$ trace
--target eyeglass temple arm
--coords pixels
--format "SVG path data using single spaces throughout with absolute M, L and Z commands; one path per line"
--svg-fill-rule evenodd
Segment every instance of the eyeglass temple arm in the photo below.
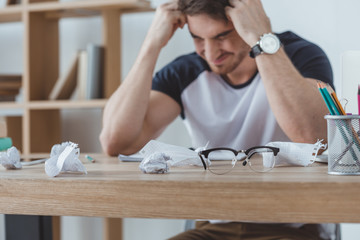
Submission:
M 268 146 L 254 146 L 256 147 L 252 147 L 246 150 L 245 153 L 247 155 L 253 150 L 259 148 L 266 148 L 271 150 L 274 154 L 274 156 L 276 156 L 280 150 L 279 148 Z M 251 157 L 250 155 L 249 158 Z
M 202 156 L 202 153 L 200 152 L 199 151 L 198 155 L 200 158 L 202 162 L 203 166 L 205 170 L 207 169 L 206 164 Z

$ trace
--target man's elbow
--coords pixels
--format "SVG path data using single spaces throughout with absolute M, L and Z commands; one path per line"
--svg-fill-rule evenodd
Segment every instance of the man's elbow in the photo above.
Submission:
M 114 144 L 114 142 L 109 135 L 104 134 L 102 131 L 99 137 L 99 139 L 101 144 L 102 150 L 103 148 L 104 153 L 110 156 L 115 156 L 119 154 L 118 152 L 119 152 L 117 148 L 119 146 L 116 144 Z
M 114 134 L 107 134 L 103 131 L 102 131 L 99 137 L 100 142 L 104 153 L 110 156 L 116 156 L 120 154 L 129 155 L 134 153 L 138 150 L 132 147 L 128 147 L 132 145 L 124 139 L 119 138 L 119 136 L 115 136 Z

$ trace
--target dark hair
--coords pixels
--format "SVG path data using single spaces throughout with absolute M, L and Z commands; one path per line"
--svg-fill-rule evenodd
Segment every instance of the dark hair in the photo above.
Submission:
M 223 20 L 227 23 L 228 19 L 225 12 L 225 7 L 230 5 L 228 1 L 229 0 L 178 0 L 178 7 L 181 12 L 187 15 L 192 16 L 200 14 L 206 14 L 210 16 L 212 18 L 218 20 Z

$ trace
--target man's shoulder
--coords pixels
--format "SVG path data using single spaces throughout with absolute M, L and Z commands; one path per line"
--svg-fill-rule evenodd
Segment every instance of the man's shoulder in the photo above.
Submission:
M 287 47 L 292 46 L 305 46 L 314 45 L 313 43 L 303 38 L 291 31 L 285 31 L 287 32 L 277 33 L 276 34 L 279 38 L 282 44 Z
M 309 41 L 290 31 L 286 31 L 286 32 L 276 34 L 279 38 L 284 47 L 285 51 L 289 57 L 290 59 L 295 60 L 295 59 L 300 60 L 305 60 L 309 58 L 309 56 L 319 56 L 327 58 L 326 54 L 325 53 L 319 46 L 314 43 Z
M 180 56 L 175 59 L 162 68 L 157 74 L 156 76 L 160 78 L 166 79 L 170 79 L 173 81 L 176 79 L 182 82 L 186 82 L 191 81 L 197 78 L 201 73 L 205 71 L 209 71 L 210 69 L 208 65 L 205 60 L 200 57 L 196 52 Z
M 332 84 L 333 80 L 332 70 L 331 65 L 326 54 L 319 46 L 314 43 L 305 39 L 292 32 L 289 31 L 277 34 L 284 47 L 286 53 L 294 65 L 304 77 L 317 79 Z

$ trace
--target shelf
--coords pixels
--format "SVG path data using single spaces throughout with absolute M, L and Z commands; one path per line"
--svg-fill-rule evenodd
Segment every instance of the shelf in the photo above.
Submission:
M 121 11 L 123 13 L 140 12 L 153 11 L 154 10 L 151 6 L 150 2 L 145 0 L 104 0 L 100 1 L 96 0 L 90 0 L 86 1 L 62 2 L 40 2 L 27 4 L 15 5 L 8 6 L 0 8 L 0 23 L 14 22 L 18 22 L 22 21 L 22 11 L 45 13 L 47 18 L 77 17 L 82 17 L 97 16 L 101 15 L 101 11 L 106 9 L 117 10 Z
M 85 109 L 100 111 L 105 107 L 107 100 L 117 88 L 121 81 L 121 16 L 125 13 L 149 12 L 154 10 L 148 0 L 83 0 L 62 2 L 57 0 L 23 0 L 22 4 L 7 6 L 0 9 L 0 23 L 18 22 L 23 24 L 23 53 L 24 59 L 23 63 L 22 82 L 23 95 L 20 102 L 0 102 L 0 115 L 7 117 L 11 130 L 8 135 L 13 138 L 23 155 L 32 157 L 31 154 L 48 152 L 54 144 L 63 142 L 62 129 L 64 110 L 75 110 L 68 113 L 78 115 L 78 110 Z M 61 100 L 49 101 L 48 97 L 59 76 L 60 43 L 59 26 L 62 17 L 89 17 L 99 16 L 102 20 L 102 44 L 107 51 L 104 57 L 103 90 L 103 99 L 81 100 Z M 80 140 L 79 144 L 86 139 L 87 132 L 81 132 L 86 137 Z
M 121 83 L 121 26 L 122 14 L 154 11 L 149 0 L 75 0 L 63 2 L 59 0 L 22 0 L 22 4 L 7 6 L 0 9 L 0 23 L 23 23 L 23 59 L 22 86 L 23 94 L 21 101 L 15 102 L 0 102 L 0 115 L 6 116 L 8 127 L 8 136 L 13 139 L 13 144 L 21 151 L 23 160 L 28 161 L 40 158 L 46 158 L 50 156 L 49 152 L 54 144 L 58 144 L 64 141 L 78 139 L 77 144 L 89 147 L 87 143 L 90 138 L 93 142 L 92 134 L 98 136 L 97 130 L 86 125 L 86 121 L 79 122 L 84 128 L 78 127 L 78 121 L 71 119 L 71 123 L 66 121 L 70 119 L 63 118 L 74 114 L 80 120 L 82 112 L 100 113 L 105 106 L 108 99 Z M 59 26 L 62 18 L 75 17 L 91 17 L 98 16 L 102 19 L 102 44 L 106 50 L 104 58 L 103 89 L 103 99 L 81 100 L 59 100 L 51 101 L 47 100 L 50 93 L 59 77 L 60 41 Z M 63 136 L 62 127 L 71 126 L 72 136 Z M 93 125 L 101 126 L 100 118 L 89 119 Z M 58 233 L 60 227 L 53 223 Z M 114 224 L 107 220 L 108 225 Z M 107 233 L 104 239 L 109 239 Z M 117 231 L 111 230 L 112 235 Z M 96 158 L 97 154 L 90 154 Z M 117 233 L 115 239 L 120 238 Z M 82 161 L 86 160 L 81 156 Z
M 46 100 L 38 101 L 30 101 L 28 105 L 31 110 L 35 110 L 56 109 L 67 109 L 88 108 L 104 108 L 107 101 L 107 99 L 99 99 L 97 100 L 78 100 L 74 101 L 70 100 L 62 100 L 50 101 Z
M 17 109 L 20 110 L 26 108 L 26 107 L 32 110 L 39 110 L 44 109 L 42 110 L 59 109 L 65 109 L 88 108 L 101 108 L 105 107 L 107 100 L 108 99 L 98 99 L 94 100 L 75 100 L 77 101 L 69 100 L 62 100 L 50 101 L 46 100 L 36 101 L 30 101 L 30 102 L 26 104 L 22 103 L 8 102 L 1 102 L 0 104 L 0 108 L 2 111 L 5 110 L 13 110 Z
M 87 15 L 85 14 L 94 15 L 99 15 L 101 10 L 109 9 L 113 10 L 130 11 L 151 11 L 153 10 L 150 5 L 150 2 L 145 0 L 104 0 L 100 1 L 94 0 L 90 0 L 86 1 L 60 2 L 49 2 L 33 3 L 28 5 L 28 10 L 31 12 L 45 12 L 49 14 L 56 14 L 56 13 L 60 14 L 64 13 L 66 17 L 66 12 L 82 15 Z
M 25 103 L 9 102 L 0 102 L 0 109 L 23 109 L 25 105 L 23 104 Z
M 20 22 L 22 19 L 22 12 L 23 8 L 22 5 L 12 5 L 14 6 L 9 6 L 0 8 L 0 23 L 16 22 Z

